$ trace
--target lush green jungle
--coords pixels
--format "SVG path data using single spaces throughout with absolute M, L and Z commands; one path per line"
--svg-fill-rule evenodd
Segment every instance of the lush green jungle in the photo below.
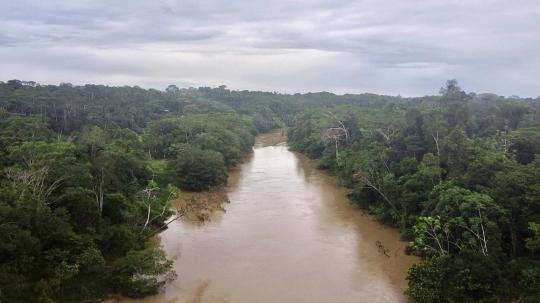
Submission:
M 423 258 L 409 270 L 407 296 L 411 302 L 540 302 L 540 98 L 534 99 L 464 92 L 453 79 L 448 81 L 437 96 L 410 98 L 365 94 L 337 95 L 327 92 L 287 95 L 277 93 L 229 90 L 225 86 L 182 89 L 172 85 L 163 90 L 95 85 L 42 85 L 29 81 L 9 80 L 0 85 L 0 302 L 98 302 L 112 293 L 138 298 L 157 292 L 164 283 L 175 278 L 171 262 L 151 240 L 174 216 L 169 204 L 182 190 L 203 191 L 226 183 L 229 170 L 250 153 L 255 134 L 278 128 L 287 129 L 290 148 L 312 157 L 319 167 L 333 175 L 350 190 L 349 198 L 383 223 L 399 229 L 404 240 L 409 241 L 408 252 Z

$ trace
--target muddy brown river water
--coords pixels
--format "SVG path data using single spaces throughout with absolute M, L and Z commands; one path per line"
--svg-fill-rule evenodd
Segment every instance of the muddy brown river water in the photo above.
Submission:
M 406 243 L 400 241 L 396 230 L 382 226 L 351 204 L 346 197 L 346 189 L 336 185 L 332 178 L 317 170 L 311 160 L 301 155 L 288 150 L 279 131 L 258 136 L 253 155 L 230 174 L 228 196 L 232 203 L 224 205 L 226 213 L 220 212 L 213 216 L 212 220 L 201 225 L 187 222 L 176 222 L 160 235 L 160 242 L 169 257 L 173 259 L 178 278 L 166 286 L 159 295 L 137 300 L 121 300 L 126 302 L 231 303 L 259 303 L 400 302 L 406 301 L 403 292 L 407 270 L 417 259 L 402 253 Z M 376 244 L 377 240 L 385 247 L 386 256 Z

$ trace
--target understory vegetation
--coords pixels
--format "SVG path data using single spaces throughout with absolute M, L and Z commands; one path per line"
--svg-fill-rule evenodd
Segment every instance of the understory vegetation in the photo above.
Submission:
M 409 270 L 407 296 L 414 302 L 491 302 L 504 301 L 539 302 L 540 295 L 540 100 L 482 94 L 464 93 L 455 81 L 449 81 L 439 96 L 408 98 L 363 94 L 338 96 L 330 93 L 284 94 L 229 90 L 225 87 L 180 89 L 171 84 L 165 91 L 135 87 L 77 86 L 66 83 L 56 86 L 11 80 L 0 84 L 0 281 L 0 302 L 96 302 L 112 294 L 140 297 L 157 292 L 162 284 L 175 277 L 170 260 L 149 239 L 162 229 L 171 215 L 170 201 L 180 195 L 180 190 L 200 191 L 226 184 L 229 169 L 238 164 L 250 151 L 256 134 L 276 128 L 287 128 L 291 147 L 314 158 L 320 167 L 337 176 L 350 190 L 350 199 L 375 215 L 382 222 L 399 228 L 405 240 L 410 241 L 409 252 L 422 256 L 422 261 Z

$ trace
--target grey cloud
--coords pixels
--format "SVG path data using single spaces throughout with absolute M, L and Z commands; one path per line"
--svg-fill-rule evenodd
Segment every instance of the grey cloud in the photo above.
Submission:
M 11 37 L 4 34 L 0 33 L 0 47 L 6 47 L 11 46 L 15 44 L 17 40 Z
M 115 84 L 143 84 L 161 88 L 169 82 L 215 85 L 225 83 L 234 88 L 261 89 L 292 92 L 314 90 L 326 90 L 338 92 L 357 92 L 366 91 L 413 95 L 434 94 L 447 78 L 458 78 L 465 88 L 476 91 L 487 90 L 502 94 L 540 95 L 540 90 L 532 79 L 540 78 L 540 62 L 536 58 L 540 52 L 540 2 L 533 0 L 519 0 L 511 2 L 501 0 L 439 1 L 410 0 L 362 1 L 301 0 L 291 1 L 218 1 L 172 0 L 150 1 L 101 1 L 20 0 L 0 4 L 0 48 L 3 80 L 19 75 L 44 77 L 36 80 L 46 82 L 48 78 L 75 77 L 79 80 L 67 79 L 62 81 L 80 82 L 103 79 Z M 31 72 L 28 62 L 33 62 L 35 69 Z M 112 74 L 109 78 L 97 76 L 101 74 Z

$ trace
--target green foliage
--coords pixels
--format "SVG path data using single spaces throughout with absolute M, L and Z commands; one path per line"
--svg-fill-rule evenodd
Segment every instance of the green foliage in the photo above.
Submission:
M 525 239 L 526 244 L 525 245 L 527 248 L 534 252 L 540 249 L 540 224 L 533 222 L 529 222 L 529 230 L 531 234 L 531 236 Z
M 137 297 L 156 292 L 167 279 L 172 277 L 171 264 L 160 249 L 151 247 L 147 239 L 161 227 L 170 214 L 170 201 L 179 195 L 178 185 L 198 190 L 225 183 L 227 178 L 227 168 L 234 166 L 251 150 L 254 134 L 282 122 L 271 106 L 285 114 L 289 107 L 267 102 L 268 95 L 255 94 L 244 102 L 241 114 L 234 111 L 242 94 L 234 97 L 223 87 L 217 91 L 204 89 L 187 91 L 171 86 L 164 92 L 133 87 L 108 87 L 97 85 L 75 86 L 71 85 L 45 86 L 14 80 L 0 86 L 0 258 L 0 302 L 75 302 L 100 301 L 106 294 L 119 293 Z M 255 111 L 265 111 L 255 126 Z M 178 150 L 173 147 L 186 145 L 186 150 Z M 264 96 L 253 105 L 249 101 Z
M 174 166 L 177 172 L 180 185 L 185 188 L 197 191 L 207 189 L 212 186 L 223 184 L 227 181 L 227 176 L 228 176 L 222 154 L 212 150 L 205 150 L 185 144 L 175 146 L 177 158 L 174 162 Z
M 400 228 L 404 237 L 412 242 L 411 248 L 426 258 L 410 270 L 408 295 L 413 302 L 490 302 L 520 299 L 524 302 L 538 302 L 540 201 L 540 100 L 501 97 L 491 94 L 466 94 L 453 79 L 441 91 L 441 95 L 418 98 L 404 98 L 367 94 L 338 96 L 330 93 L 284 94 L 229 90 L 224 86 L 181 89 L 171 84 L 164 92 L 152 89 L 64 84 L 56 86 L 12 80 L 0 85 L 0 302 L 79 302 L 98 301 L 109 293 L 120 293 L 137 297 L 156 292 L 165 281 L 173 276 L 170 263 L 159 249 L 150 246 L 148 239 L 169 215 L 169 201 L 180 192 L 175 186 L 199 191 L 227 182 L 227 169 L 237 165 L 250 151 L 256 133 L 287 125 L 290 146 L 317 159 L 318 165 L 339 177 L 351 190 L 350 198 L 374 214 L 383 222 Z
M 412 302 L 496 302 L 498 294 L 501 290 L 497 288 L 502 278 L 496 263 L 491 260 L 476 256 L 460 255 L 455 257 L 443 256 L 430 258 L 412 266 L 408 275 L 409 287 L 406 293 Z
M 522 296 L 524 302 L 540 302 L 540 264 L 535 264 L 530 266 L 526 267 L 521 270 L 520 286 L 523 291 Z
M 538 100 L 513 98 L 509 99 L 490 94 L 468 94 L 462 91 L 455 80 L 450 80 L 442 90 L 440 96 L 386 101 L 385 104 L 357 103 L 352 106 L 336 101 L 306 109 L 297 114 L 295 122 L 289 131 L 289 140 L 292 147 L 316 159 L 319 167 L 327 169 L 352 189 L 349 198 L 378 217 L 380 221 L 400 228 L 404 238 L 411 241 L 410 250 L 424 257 L 423 261 L 413 267 L 409 273 L 409 298 L 414 302 L 484 302 L 509 301 L 513 299 L 532 300 L 537 296 L 532 285 L 536 285 L 536 271 L 528 271 L 524 265 L 504 275 L 500 274 L 518 260 L 537 262 L 540 219 L 540 176 Z M 335 120 L 343 122 L 351 140 L 327 140 L 336 125 Z M 354 123 L 344 123 L 350 116 L 354 117 Z
M 435 303 L 441 302 L 442 291 L 445 283 L 443 272 L 445 265 L 446 257 L 441 257 L 439 258 L 434 258 L 425 260 L 421 263 L 415 264 L 410 268 L 407 279 L 409 280 L 409 287 L 406 292 L 412 302 Z
M 149 161 L 149 167 L 152 174 L 153 178 L 157 184 L 161 187 L 165 187 L 169 184 L 175 184 L 176 180 L 176 175 L 173 167 L 170 160 L 166 159 L 153 159 Z
M 112 286 L 119 291 L 131 297 L 140 297 L 151 294 L 157 293 L 158 287 L 175 276 L 174 272 L 171 273 L 172 261 L 166 259 L 163 251 L 153 248 L 147 248 L 143 250 L 131 250 L 123 257 L 116 260 L 112 266 L 111 275 Z

